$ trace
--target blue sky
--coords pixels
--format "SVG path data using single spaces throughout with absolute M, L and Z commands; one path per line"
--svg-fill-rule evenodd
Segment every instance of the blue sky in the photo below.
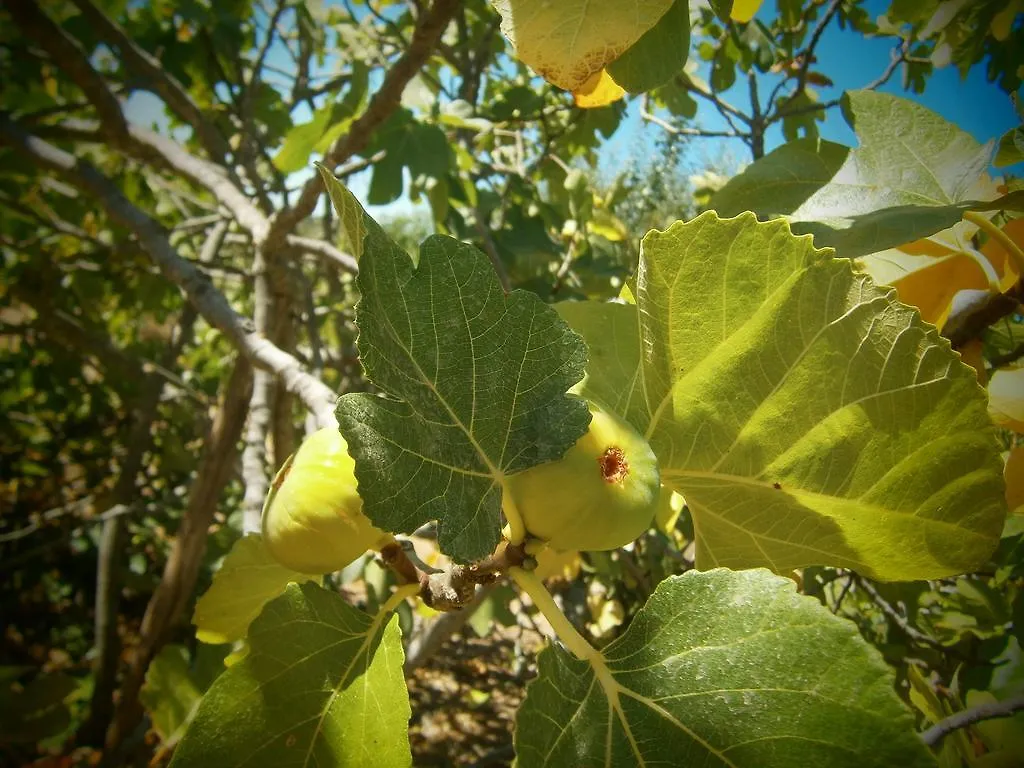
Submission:
M 954 66 L 937 70 L 929 77 L 924 95 L 904 93 L 899 70 L 880 91 L 910 97 L 972 134 L 980 142 L 996 139 L 1019 123 L 1010 99 L 996 84 L 985 81 L 984 64 L 976 65 L 963 81 Z M 816 69 L 832 79 L 834 86 L 817 89 L 821 101 L 837 98 L 845 90 L 859 88 L 877 78 L 887 66 L 893 42 L 888 38 L 868 38 L 849 28 L 842 30 L 833 20 L 817 47 Z M 653 150 L 662 128 L 645 123 L 641 118 L 638 101 L 631 104 L 619 129 L 600 151 L 599 172 L 606 179 L 627 168 L 631 162 L 642 162 Z M 736 139 L 693 139 L 683 159 L 694 171 L 710 164 L 728 167 L 751 161 L 748 148 Z M 836 107 L 818 127 L 823 138 L 855 146 L 856 138 Z M 166 124 L 156 100 L 142 95 L 129 100 L 128 110 L 130 118 L 146 123 Z M 723 130 L 729 127 L 709 103 L 701 103 L 695 124 L 710 130 Z M 425 202 L 414 206 L 406 197 L 387 206 L 370 208 L 377 217 L 427 210 Z M 739 76 L 736 85 L 724 94 L 725 99 L 747 113 L 750 109 L 745 77 Z M 369 186 L 370 171 L 349 178 L 349 186 L 363 199 Z M 868 0 L 864 5 L 873 18 L 883 14 L 890 0 Z M 768 152 L 783 142 L 780 126 L 773 126 L 765 139 Z M 268 60 L 285 68 L 291 68 L 290 58 L 275 45 Z M 759 75 L 759 90 L 763 101 L 777 80 L 774 75 Z M 776 13 L 774 0 L 765 0 L 757 18 L 769 23 Z M 305 108 L 294 113 L 295 122 L 308 121 L 309 113 Z M 295 175 L 290 181 L 293 185 L 312 173 L 312 169 Z M 703 63 L 698 73 L 707 79 L 709 66 Z M 1012 170 L 1024 175 L 1024 169 L 1017 165 Z M 333 66 L 330 56 L 325 68 Z
M 937 70 L 928 78 L 925 94 L 918 95 L 903 91 L 901 67 L 879 91 L 908 97 L 932 110 L 969 133 L 982 143 L 1000 136 L 1020 123 L 1008 95 L 995 84 L 986 82 L 983 63 L 972 68 L 966 79 L 961 80 L 958 70 L 952 66 Z M 833 80 L 833 87 L 816 89 L 821 102 L 839 98 L 845 90 L 861 88 L 882 74 L 889 62 L 893 42 L 891 38 L 869 38 L 850 28 L 842 31 L 834 20 L 823 35 L 816 50 L 817 60 L 813 67 Z M 634 154 L 650 148 L 661 128 L 642 123 L 638 104 L 632 104 L 623 125 L 603 150 L 601 168 L 604 175 L 613 174 Z M 724 158 L 745 163 L 751 160 L 748 148 L 738 139 L 699 139 L 690 144 L 689 163 L 699 166 L 708 159 Z M 822 138 L 853 146 L 857 139 L 837 107 L 818 126 Z M 707 102 L 700 105 L 696 125 L 709 130 L 726 130 L 730 128 L 713 107 Z M 747 113 L 750 108 L 746 79 L 740 75 L 732 89 L 724 94 L 726 100 Z M 865 7 L 873 19 L 883 14 L 889 5 L 888 0 L 867 0 Z M 762 74 L 759 78 L 760 99 L 764 102 L 777 80 L 775 76 Z M 784 142 L 780 127 L 776 124 L 766 136 L 766 152 Z M 774 0 L 766 0 L 756 17 L 768 24 L 776 14 Z M 709 76 L 710 66 L 703 63 L 698 72 L 706 80 Z M 1022 175 L 1024 170 L 1015 165 L 1013 170 Z

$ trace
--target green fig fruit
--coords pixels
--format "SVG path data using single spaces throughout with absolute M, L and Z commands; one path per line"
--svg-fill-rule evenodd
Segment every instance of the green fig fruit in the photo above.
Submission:
M 272 556 L 284 565 L 300 573 L 319 574 L 339 570 L 369 549 L 376 549 L 392 540 L 390 535 L 373 526 L 363 512 L 354 472 L 354 461 L 348 454 L 346 441 L 337 429 L 328 427 L 319 430 L 308 437 L 277 473 L 263 509 L 262 528 L 265 543 Z
M 614 549 L 634 540 L 651 526 L 659 496 L 660 476 L 656 457 L 645 439 L 616 414 L 590 400 L 592 419 L 587 433 L 574 444 L 561 459 L 545 463 L 508 477 L 505 488 L 521 517 L 527 533 L 546 542 L 555 549 L 589 551 Z

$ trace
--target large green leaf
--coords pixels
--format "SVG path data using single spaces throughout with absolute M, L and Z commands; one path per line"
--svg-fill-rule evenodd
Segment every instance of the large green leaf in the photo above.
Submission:
M 285 136 L 283 144 L 273 158 L 273 165 L 284 173 L 293 173 L 306 167 L 312 152 L 325 152 L 337 138 L 346 132 L 365 99 L 368 82 L 368 67 L 359 61 L 354 61 L 345 96 L 337 102 L 331 95 L 314 113 L 310 121 L 293 126 Z
M 851 567 L 881 579 L 904 580 L 933 578 L 970 571 L 982 564 L 996 546 L 1005 512 L 1001 466 L 983 393 L 970 369 L 914 310 L 898 303 L 892 289 L 880 289 L 846 261 L 815 250 L 807 237 L 793 237 L 784 221 L 758 223 L 752 214 L 723 221 L 711 212 L 644 237 L 637 281 L 638 339 L 617 367 L 590 367 L 582 392 L 604 398 L 623 393 L 612 404 L 648 437 L 659 458 L 663 481 L 684 495 L 694 517 L 699 567 L 765 565 L 781 573 L 812 563 Z M 591 345 L 606 344 L 607 327 L 618 337 L 628 335 L 627 306 L 561 311 Z M 625 396 L 629 380 L 642 395 Z M 631 375 L 630 359 L 643 364 Z
M 609 73 L 618 85 L 630 93 L 642 93 L 664 84 L 685 66 L 689 51 L 690 29 L 689 6 L 687 0 L 675 0 L 670 8 L 655 25 L 621 56 L 606 67 Z
M 713 196 L 710 205 L 721 217 L 732 217 L 751 210 L 763 218 L 792 213 L 832 179 L 843 165 L 851 151 L 849 147 L 821 139 L 799 139 L 783 144 L 749 166 L 741 173 L 733 177 Z
M 578 335 L 534 294 L 518 290 L 505 295 L 486 256 L 473 247 L 442 236 L 431 236 L 420 247 L 418 265 L 366 215 L 358 281 L 361 298 L 356 310 L 360 358 L 368 378 L 391 397 L 349 393 L 338 400 L 338 419 L 353 458 L 365 512 L 377 527 L 394 532 L 410 532 L 430 520 L 438 520 L 441 550 L 462 562 L 480 558 L 492 552 L 499 539 L 504 476 L 561 456 L 586 430 L 590 415 L 583 401 L 564 393 L 583 376 L 587 350 Z M 350 237 L 358 233 L 352 214 L 358 203 L 340 187 L 328 184 Z
M 733 572 L 721 569 L 705 573 L 691 572 L 662 582 L 624 634 L 607 646 L 594 663 L 578 660 L 555 645 L 540 653 L 538 677 L 528 687 L 526 700 L 518 713 L 515 738 L 518 766 L 718 766 L 761 768 L 815 766 L 834 768 L 913 768 L 935 764 L 914 730 L 914 720 L 893 691 L 893 677 L 879 653 L 862 639 L 854 625 L 833 615 L 812 598 L 796 594 L 792 581 L 761 571 Z
M 282 593 L 288 583 L 312 580 L 310 576 L 295 572 L 278 563 L 270 554 L 259 535 L 251 534 L 236 541 L 217 572 L 210 587 L 198 600 L 194 609 L 193 622 L 197 628 L 196 635 L 200 641 L 213 644 L 234 642 L 245 637 L 249 625 L 259 614 L 265 604 Z
M 796 233 L 813 233 L 817 245 L 835 247 L 839 255 L 851 258 L 909 242 L 954 225 L 966 211 L 1020 206 L 1021 201 L 1013 196 L 999 197 L 985 175 L 993 152 L 992 144 L 984 145 L 928 109 L 906 99 L 871 91 L 852 91 L 847 93 L 847 116 L 858 137 L 859 146 L 851 150 L 830 142 L 804 139 L 785 144 L 748 167 L 715 195 L 710 206 L 725 216 L 751 210 L 763 217 L 789 215 Z
M 407 766 L 412 764 L 407 732 L 410 709 L 402 669 L 404 658 L 397 618 L 386 612 L 372 617 L 348 605 L 340 596 L 310 583 L 289 586 L 283 595 L 269 603 L 249 629 L 250 653 L 223 673 L 206 693 L 171 763 L 176 768 L 191 766 L 245 766 L 275 768 L 283 766 Z
M 636 306 L 626 304 L 591 301 L 566 301 L 554 305 L 560 316 L 586 340 L 588 351 L 587 375 L 572 390 L 586 398 L 601 401 L 618 413 L 634 423 L 647 423 L 644 413 L 646 406 L 643 395 L 639 329 Z
M 606 65 L 620 56 L 657 23 L 673 4 L 673 0 L 633 0 L 627 3 L 611 0 L 492 0 L 493 4 L 502 17 L 501 30 L 515 46 L 517 56 L 550 82 L 567 90 L 577 90 Z

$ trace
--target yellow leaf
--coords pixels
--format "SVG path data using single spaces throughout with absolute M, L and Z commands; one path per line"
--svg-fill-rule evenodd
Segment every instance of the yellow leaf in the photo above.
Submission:
M 211 586 L 197 601 L 192 619 L 197 628 L 196 636 L 201 642 L 216 644 L 233 642 L 246 636 L 249 624 L 259 615 L 265 604 L 282 593 L 288 583 L 318 580 L 291 570 L 277 563 L 266 548 L 261 536 L 250 534 L 237 541 L 214 576 Z
M 879 283 L 891 285 L 898 291 L 900 301 L 918 308 L 923 319 L 939 328 L 944 324 L 949 315 L 954 297 L 961 290 L 974 289 L 984 290 L 989 288 L 989 282 L 985 272 L 975 259 L 961 252 L 938 256 L 912 254 L 902 249 L 890 249 L 886 251 L 864 257 L 861 261 L 867 272 Z
M 963 221 L 953 227 L 922 239 L 861 258 L 861 265 L 877 282 L 895 287 L 902 302 L 918 307 L 923 318 L 941 329 L 949 315 L 954 297 L 962 290 L 1007 290 L 1019 280 L 1019 270 L 1000 242 L 990 237 L 980 251 L 974 249 L 971 240 L 978 228 L 971 222 Z M 1003 231 L 1015 242 L 1024 244 L 1024 218 L 1008 222 Z
M 604 68 L 599 72 L 594 74 L 578 91 L 574 92 L 574 101 L 577 106 L 583 108 L 593 108 L 605 106 L 622 98 L 626 92 L 612 78 Z
M 756 13 L 762 3 L 762 0 L 734 0 L 731 12 L 731 19 L 736 22 L 745 23 L 750 21 Z
M 621 242 L 628 237 L 628 232 L 624 223 L 605 208 L 595 208 L 593 217 L 589 224 L 590 233 L 600 236 L 611 242 Z
M 655 516 L 656 527 L 669 538 L 673 538 L 676 524 L 685 504 L 683 496 L 662 484 Z
M 1024 4 L 1021 0 L 1013 0 L 1013 2 L 1009 2 L 1000 12 L 993 17 L 990 23 L 990 33 L 997 41 L 1005 41 L 1009 36 L 1011 32 L 1014 19 Z
M 1024 368 L 1000 369 L 993 374 L 989 383 L 989 411 L 995 423 L 1020 433 L 1024 434 Z
M 605 591 L 595 591 L 587 596 L 586 602 L 593 621 L 587 623 L 587 627 L 595 638 L 601 639 L 613 633 L 617 627 L 621 625 L 625 616 L 624 607 L 620 601 L 613 599 L 609 600 Z
M 515 47 L 517 57 L 554 85 L 570 91 L 579 90 L 591 77 L 620 56 L 656 24 L 672 5 L 673 0 L 635 0 L 629 3 L 610 0 L 491 0 L 502 19 L 501 30 Z
M 1009 510 L 1013 513 L 1024 514 L 1024 443 L 1013 448 L 1009 453 L 1004 468 L 1004 477 L 1006 485 L 1006 497 Z
M 1004 292 L 1010 289 L 1020 279 L 1020 272 L 1018 266 L 1005 247 L 993 237 L 989 237 L 981 249 L 981 251 L 989 261 L 1000 277 L 999 284 L 999 291 Z M 1024 218 L 1010 220 L 1002 228 L 1002 232 L 1015 244 L 1024 249 Z
M 247 641 L 244 640 L 239 642 L 238 646 L 229 654 L 225 657 L 223 662 L 225 667 L 230 667 L 247 657 L 250 649 Z

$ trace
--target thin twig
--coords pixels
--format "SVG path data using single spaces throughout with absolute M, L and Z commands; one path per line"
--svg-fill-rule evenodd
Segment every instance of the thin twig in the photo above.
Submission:
M 89 24 L 92 31 L 118 49 L 126 65 L 145 80 L 184 123 L 193 127 L 204 148 L 213 159 L 221 162 L 230 154 L 227 142 L 183 87 L 157 58 L 132 41 L 126 32 L 89 0 L 73 0 Z
M 287 389 L 297 395 L 323 425 L 336 423 L 333 413 L 336 394 L 320 380 L 305 371 L 299 361 L 253 330 L 250 322 L 241 317 L 195 265 L 180 256 L 170 243 L 158 223 L 128 201 L 116 186 L 89 164 L 25 132 L 0 113 L 0 142 L 16 147 L 39 166 L 59 172 L 76 187 L 93 195 L 115 221 L 134 233 L 153 261 L 169 279 L 180 287 L 209 323 L 220 330 L 237 347 L 257 365 L 276 374 Z
M 810 66 L 814 58 L 814 52 L 823 35 L 825 29 L 839 9 L 844 0 L 832 0 L 813 31 L 809 42 L 801 54 L 802 58 L 799 73 L 798 71 L 796 88 L 789 98 L 792 99 L 804 91 Z
M 484 220 L 484 216 L 480 207 L 476 206 L 474 210 L 474 227 L 480 236 L 486 253 L 498 278 L 503 290 L 507 294 L 511 292 L 511 284 L 509 275 L 490 230 Z
M 400 105 L 401 95 L 408 83 L 428 60 L 441 36 L 455 12 L 461 5 L 460 0 L 434 0 L 429 11 L 418 19 L 409 45 L 386 74 L 380 87 L 370 100 L 366 109 L 351 125 L 348 132 L 337 140 L 324 156 L 323 165 L 332 170 L 365 148 L 375 129 L 387 119 Z M 314 211 L 323 190 L 321 178 L 316 173 L 304 186 L 294 206 L 282 210 L 273 218 L 269 238 L 272 243 L 283 240 L 297 225 Z
M 656 125 L 672 135 L 682 135 L 704 137 L 737 138 L 746 140 L 750 135 L 735 131 L 713 131 L 685 126 L 675 126 L 648 111 L 646 104 L 641 105 L 641 119 Z
M 885 600 L 870 581 L 852 572 L 851 573 L 859 588 L 863 590 L 891 621 L 899 628 L 901 632 L 914 642 L 924 645 L 944 653 L 952 653 L 952 649 L 910 625 L 906 617 L 902 616 L 897 609 Z
M 838 614 L 839 611 L 854 582 L 854 576 L 852 573 L 847 576 L 847 580 L 840 593 L 832 610 L 833 614 Z
M 931 747 L 936 746 L 945 736 L 954 731 L 984 720 L 1009 717 L 1020 711 L 1024 710 L 1024 693 L 1000 701 L 994 702 L 984 702 L 954 714 L 940 721 L 921 734 L 922 742 Z

